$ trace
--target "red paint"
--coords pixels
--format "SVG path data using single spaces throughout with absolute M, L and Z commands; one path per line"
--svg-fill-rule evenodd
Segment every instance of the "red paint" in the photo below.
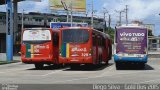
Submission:
M 61 28 L 60 31 L 59 48 L 59 50 L 61 50 L 61 46 L 63 42 L 62 41 L 62 33 L 64 30 L 73 29 L 85 30 L 89 31 L 89 38 L 88 42 L 84 43 L 69 43 L 69 56 L 68 58 L 64 57 L 61 56 L 61 52 L 59 56 L 59 61 L 60 63 L 69 64 L 101 64 L 99 63 L 104 62 L 108 63 L 108 61 L 112 55 L 112 52 L 107 50 L 112 50 L 112 44 L 110 38 L 106 34 L 91 28 L 83 27 L 76 28 L 74 27 L 67 27 L 65 28 Z M 89 55 L 90 54 L 92 55 Z
M 51 64 L 59 64 L 58 60 L 59 50 L 58 52 L 59 48 L 59 45 L 57 45 L 59 44 L 55 45 L 55 38 L 54 34 L 57 34 L 58 35 L 57 40 L 58 42 L 59 40 L 59 31 L 57 30 L 53 30 L 49 28 L 44 28 L 45 31 L 46 29 L 50 31 L 51 35 L 51 40 L 44 42 L 40 43 L 36 43 L 32 42 L 31 44 L 32 44 L 34 48 L 34 52 L 31 54 L 35 57 L 31 58 L 27 58 L 26 55 L 26 42 L 25 44 L 22 40 L 21 43 L 21 59 L 23 63 L 28 63 L 32 64 L 36 63 Z M 23 29 L 22 35 L 22 37 L 25 30 L 26 30 L 28 29 L 25 29 L 24 31 Z M 23 41 L 23 36 L 22 38 Z

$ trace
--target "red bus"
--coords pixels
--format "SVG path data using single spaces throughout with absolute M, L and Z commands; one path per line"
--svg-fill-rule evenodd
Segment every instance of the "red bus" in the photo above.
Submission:
M 62 28 L 60 29 L 59 46 L 59 62 L 65 64 L 69 64 L 71 67 L 72 68 L 79 66 L 81 64 L 100 64 L 104 62 L 107 64 L 110 59 L 111 59 L 112 55 L 112 45 L 111 40 L 108 35 L 104 33 L 99 31 L 92 28 L 86 27 L 65 27 L 67 28 Z
M 53 30 L 50 28 L 25 28 L 27 29 L 23 30 L 22 34 L 21 49 L 21 59 L 23 63 L 34 64 L 37 69 L 42 69 L 45 63 L 46 64 L 59 64 L 58 60 L 59 50 L 58 52 L 59 48 L 59 31 L 57 30 Z

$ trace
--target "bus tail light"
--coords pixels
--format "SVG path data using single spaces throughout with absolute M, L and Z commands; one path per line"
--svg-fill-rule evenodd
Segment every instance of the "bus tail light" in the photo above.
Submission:
M 61 48 L 59 51 L 59 55 L 61 56 Z
M 90 56 L 92 56 L 93 52 L 92 48 L 91 50 L 90 48 L 89 55 Z

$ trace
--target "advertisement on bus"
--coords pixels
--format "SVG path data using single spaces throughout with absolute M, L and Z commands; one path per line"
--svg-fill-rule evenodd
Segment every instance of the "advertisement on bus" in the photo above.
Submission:
M 117 46 L 116 44 L 117 49 L 116 53 L 121 53 L 136 54 L 144 54 L 146 53 L 147 43 L 147 30 L 142 29 L 138 28 L 137 29 L 133 28 L 127 28 L 127 30 L 124 28 L 120 28 L 122 29 L 118 29 L 116 35 L 117 33 L 116 37 L 117 35 L 116 41 L 117 39 Z

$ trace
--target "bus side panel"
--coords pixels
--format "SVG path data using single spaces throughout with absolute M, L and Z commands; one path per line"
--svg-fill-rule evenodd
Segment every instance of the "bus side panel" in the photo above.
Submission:
M 106 47 L 104 48 L 103 49 L 102 59 L 105 63 L 106 62 L 108 61 L 107 57 L 108 59 L 108 52 L 106 51 L 108 51 Z
M 99 51 L 100 53 L 99 48 L 98 41 L 98 37 L 96 37 L 96 64 L 100 63 L 99 62 Z
M 98 56 L 97 51 L 98 53 L 97 40 L 96 38 L 97 38 L 94 34 L 92 37 L 92 54 L 93 60 L 93 64 L 96 64 L 97 58 Z
M 108 60 L 111 60 L 112 58 L 112 40 L 110 39 L 108 40 L 109 44 L 108 49 L 109 49 Z
M 104 62 L 108 62 L 108 44 L 107 40 L 103 40 L 103 52 L 102 57 Z

